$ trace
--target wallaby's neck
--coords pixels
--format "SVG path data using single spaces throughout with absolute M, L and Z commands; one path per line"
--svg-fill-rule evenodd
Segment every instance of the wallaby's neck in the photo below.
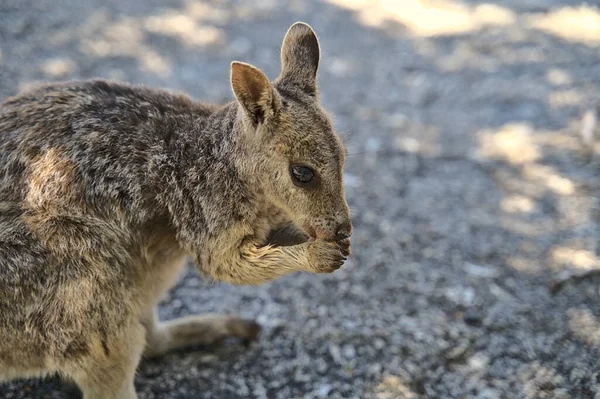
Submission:
M 172 121 L 175 138 L 171 146 L 166 145 L 162 148 L 163 153 L 158 194 L 159 201 L 169 207 L 169 212 L 178 231 L 195 235 L 203 231 L 213 231 L 227 225 L 230 220 L 247 218 L 254 208 L 256 197 L 256 191 L 248 180 L 240 158 L 244 156 L 244 137 L 240 132 L 237 103 L 231 103 L 211 109 L 211 113 L 195 115 L 182 124 L 176 120 Z
M 199 117 L 198 122 L 199 130 L 196 136 L 197 141 L 194 145 L 202 149 L 210 149 L 212 160 L 223 166 L 228 166 L 242 179 L 256 187 L 254 165 L 248 163 L 250 153 L 257 151 L 256 144 L 248 135 L 244 133 L 245 128 L 242 116 L 243 111 L 235 100 L 221 106 L 214 107 L 209 115 Z

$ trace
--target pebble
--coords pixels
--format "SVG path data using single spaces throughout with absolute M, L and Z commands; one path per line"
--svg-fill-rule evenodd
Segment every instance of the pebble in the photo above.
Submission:
M 477 311 L 472 309 L 468 309 L 468 310 L 464 312 L 463 319 L 465 323 L 471 326 L 477 326 L 481 325 L 483 317 L 482 317 L 481 313 Z
M 353 345 L 345 345 L 343 348 L 343 355 L 346 359 L 350 360 L 354 359 L 356 355 L 356 351 Z
M 322 384 L 318 389 L 317 393 L 318 397 L 327 398 L 332 389 L 332 386 L 328 384 Z

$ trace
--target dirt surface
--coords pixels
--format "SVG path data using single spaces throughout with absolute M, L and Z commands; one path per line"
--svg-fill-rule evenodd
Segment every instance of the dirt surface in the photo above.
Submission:
M 207 284 L 190 269 L 163 304 L 160 315 L 166 319 L 193 313 L 234 312 L 257 319 L 266 328 L 259 342 L 247 349 L 233 341 L 220 348 L 184 351 L 141 364 L 136 382 L 141 398 L 481 398 L 600 398 L 600 279 L 592 278 L 565 285 L 554 297 L 547 286 L 562 273 L 600 268 L 599 217 L 600 167 L 598 142 L 583 146 L 577 136 L 582 112 L 600 99 L 600 12 L 597 1 L 508 0 L 484 5 L 483 1 L 350 1 L 215 1 L 151 0 L 112 1 L 88 0 L 0 0 L 0 98 L 40 81 L 103 77 L 185 91 L 198 99 L 221 102 L 233 99 L 228 81 L 230 60 L 254 63 L 275 79 L 279 70 L 279 47 L 286 29 L 298 19 L 310 23 L 320 36 L 322 51 L 320 78 L 323 103 L 331 111 L 349 149 L 346 182 L 355 225 L 353 259 L 341 270 L 328 276 L 294 275 L 258 288 Z M 73 387 L 51 379 L 0 384 L 1 398 L 75 398 L 79 395 Z

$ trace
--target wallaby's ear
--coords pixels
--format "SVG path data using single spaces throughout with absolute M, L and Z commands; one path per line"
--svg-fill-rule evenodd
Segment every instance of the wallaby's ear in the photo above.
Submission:
M 312 28 L 307 24 L 302 22 L 297 22 L 289 28 L 283 41 L 281 52 L 282 69 L 279 80 L 283 82 L 292 84 L 309 94 L 316 95 L 317 91 L 317 73 L 320 57 L 320 49 L 318 40 L 316 35 Z
M 279 109 L 279 98 L 268 78 L 261 70 L 251 65 L 241 62 L 234 61 L 231 65 L 231 83 L 233 91 L 238 101 L 243 107 L 246 113 L 252 120 L 256 124 L 263 123 L 265 119 L 274 113 Z

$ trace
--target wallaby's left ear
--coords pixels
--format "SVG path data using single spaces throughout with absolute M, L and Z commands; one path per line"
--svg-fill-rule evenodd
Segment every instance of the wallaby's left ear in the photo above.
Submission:
M 282 70 L 278 81 L 294 85 L 310 95 L 317 95 L 317 73 L 320 57 L 320 48 L 317 36 L 313 30 L 308 24 L 301 22 L 295 22 L 289 29 L 283 41 L 281 52 Z
M 265 74 L 259 69 L 251 65 L 241 62 L 234 61 L 231 65 L 231 83 L 234 94 L 246 113 L 255 124 L 263 123 L 265 119 L 272 115 L 280 109 L 280 99 L 274 88 Z

